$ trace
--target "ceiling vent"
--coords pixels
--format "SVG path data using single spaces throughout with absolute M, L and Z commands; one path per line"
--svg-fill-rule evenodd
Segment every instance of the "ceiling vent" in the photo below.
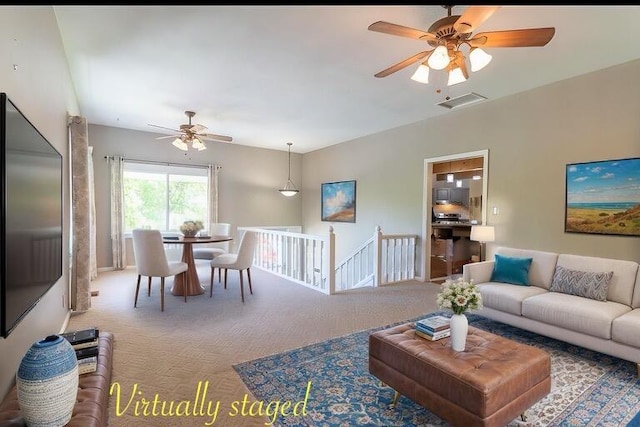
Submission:
M 437 105 L 448 109 L 452 109 L 483 101 L 487 99 L 487 98 L 481 95 L 474 93 L 468 93 L 455 98 L 451 98 L 437 104 Z

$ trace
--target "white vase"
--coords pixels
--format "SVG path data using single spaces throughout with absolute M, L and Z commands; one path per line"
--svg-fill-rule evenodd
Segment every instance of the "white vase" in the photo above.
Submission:
M 468 320 L 464 314 L 453 314 L 450 321 L 450 338 L 451 348 L 455 351 L 464 351 L 465 347 L 468 330 Z

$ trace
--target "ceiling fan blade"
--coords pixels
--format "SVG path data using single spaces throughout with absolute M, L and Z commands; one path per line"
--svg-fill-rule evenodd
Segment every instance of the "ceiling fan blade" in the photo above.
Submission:
M 459 34 L 470 33 L 472 32 L 492 15 L 500 6 L 469 6 L 453 25 L 454 30 Z
M 402 69 L 430 55 L 433 50 L 428 51 L 424 51 L 419 53 L 396 64 L 386 69 L 375 74 L 375 77 L 380 78 L 385 77 Z
M 498 31 L 479 33 L 468 41 L 472 47 L 527 47 L 544 46 L 553 38 L 555 31 L 554 27 L 540 28 L 513 30 Z
M 387 22 L 383 21 L 378 21 L 368 26 L 368 30 L 409 38 L 421 40 L 438 40 L 438 38 L 433 34 L 420 30 Z
M 168 135 L 170 136 L 164 136 L 155 138 L 156 140 L 165 139 L 174 138 L 178 138 L 181 136 L 179 135 Z
M 163 129 L 168 130 L 175 132 L 181 132 L 180 130 L 169 128 L 152 124 L 148 124 L 148 126 L 150 126 Z
M 203 139 L 208 140 L 220 141 L 225 142 L 232 142 L 232 137 L 220 135 L 212 134 L 207 134 L 197 134 L 196 136 Z
M 194 133 L 197 133 L 207 129 L 207 127 L 200 124 L 196 124 L 192 126 L 191 127 L 189 130 Z

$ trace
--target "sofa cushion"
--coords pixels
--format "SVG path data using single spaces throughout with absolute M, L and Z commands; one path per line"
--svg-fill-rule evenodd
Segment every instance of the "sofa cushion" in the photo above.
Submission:
M 522 286 L 500 283 L 487 282 L 482 284 L 477 285 L 482 296 L 483 306 L 509 313 L 520 316 L 522 313 L 522 301 L 527 298 L 539 294 L 549 292 L 541 288 L 533 286 Z
M 528 318 L 570 330 L 605 339 L 611 339 L 612 322 L 616 318 L 631 311 L 630 306 L 610 301 L 599 301 L 572 295 L 554 292 L 547 292 L 522 300 L 522 315 Z
M 635 309 L 627 313 L 614 319 L 612 325 L 612 339 L 617 342 L 636 347 L 640 347 L 640 327 L 640 309 Z
M 607 294 L 607 301 L 614 301 L 631 307 L 634 287 L 638 270 L 638 263 L 633 261 L 583 256 L 567 254 L 559 254 L 557 265 L 570 269 L 593 272 L 602 272 L 613 271 L 614 273 L 609 283 Z
M 604 272 L 590 272 L 568 269 L 557 265 L 554 275 L 553 281 L 550 288 L 551 292 L 559 292 L 574 295 L 601 301 L 606 301 L 608 287 L 614 271 Z
M 515 257 L 511 257 L 495 254 L 495 263 L 491 278 L 491 282 L 500 282 L 518 285 L 529 285 L 529 279 L 528 274 L 533 258 Z
M 503 247 L 498 247 L 495 253 L 505 256 L 516 257 L 533 258 L 529 272 L 529 285 L 541 287 L 548 290 L 551 284 L 554 272 L 559 255 L 557 253 L 532 250 Z

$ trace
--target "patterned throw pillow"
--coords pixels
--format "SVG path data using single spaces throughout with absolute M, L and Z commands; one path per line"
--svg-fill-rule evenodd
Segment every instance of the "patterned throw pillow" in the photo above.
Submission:
M 613 271 L 607 272 L 590 272 L 568 269 L 561 266 L 556 266 L 552 283 L 549 291 L 559 292 L 583 297 L 605 302 L 607 294 L 609 283 L 613 275 Z

